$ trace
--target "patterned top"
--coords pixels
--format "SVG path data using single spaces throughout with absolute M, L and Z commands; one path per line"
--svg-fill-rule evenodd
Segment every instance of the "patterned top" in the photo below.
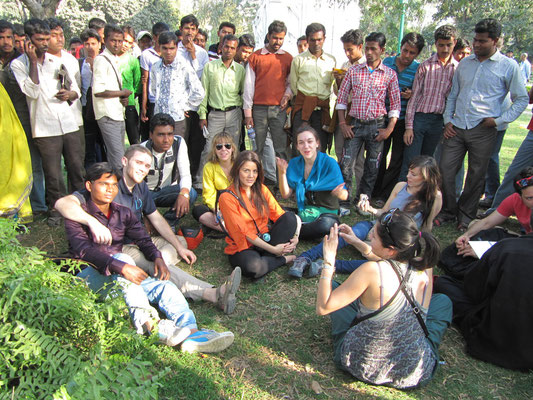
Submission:
M 177 56 L 172 63 L 167 65 L 161 60 L 155 63 L 150 70 L 149 89 L 150 98 L 154 97 L 155 108 L 153 113 L 167 113 L 171 115 L 175 121 L 180 121 L 185 119 L 184 112 L 200 105 L 204 97 L 204 90 L 200 81 L 195 71 L 185 59 Z
M 388 57 L 383 60 L 383 64 L 394 70 L 396 72 L 398 79 L 400 92 L 406 89 L 411 89 L 415 78 L 415 75 L 420 64 L 418 61 L 414 60 L 410 65 L 405 68 L 400 72 L 398 67 L 396 63 L 398 56 L 394 56 L 392 57 Z M 408 99 L 401 97 L 401 108 L 400 115 L 399 119 L 404 119 L 407 107 Z M 388 99 L 386 99 L 386 108 L 389 109 L 390 105 Z
M 446 103 L 446 99 L 451 89 L 453 76 L 458 63 L 452 56 L 449 62 L 444 65 L 439 60 L 437 54 L 435 54 L 421 64 L 420 64 L 413 83 L 412 95 L 407 106 L 406 115 L 406 129 L 413 129 L 413 124 L 415 112 L 443 114 Z
M 400 97 L 400 93 L 397 75 L 392 69 L 386 66 L 381 62 L 374 70 L 370 70 L 367 63 L 354 66 L 348 70 L 339 90 L 338 99 L 337 110 L 346 110 L 350 93 L 352 93 L 352 107 L 348 114 L 357 119 L 366 121 L 379 118 L 387 114 L 387 110 L 385 104 L 385 99 L 388 93 L 390 104 L 390 109 L 388 113 L 389 118 L 399 118 L 401 106 Z

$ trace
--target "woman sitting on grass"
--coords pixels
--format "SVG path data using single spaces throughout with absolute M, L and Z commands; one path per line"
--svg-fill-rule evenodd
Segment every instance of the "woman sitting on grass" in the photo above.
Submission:
M 381 215 L 369 234 L 372 251 L 382 261 L 368 261 L 353 272 L 342 284 L 332 281 L 335 270 L 335 259 L 338 243 L 338 229 L 336 225 L 324 240 L 324 265 L 319 282 L 316 305 L 318 315 L 330 315 L 334 348 L 334 360 L 339 367 L 347 371 L 359 380 L 376 385 L 385 385 L 401 389 L 407 389 L 426 384 L 434 374 L 439 361 L 438 348 L 444 333 L 452 319 L 452 304 L 447 296 L 440 294 L 432 295 L 432 266 L 436 264 L 439 256 L 439 244 L 430 233 L 419 230 L 413 218 L 405 212 L 395 209 Z
M 413 158 L 410 164 L 406 182 L 397 183 L 383 208 L 377 210 L 366 203 L 364 210 L 378 217 L 384 212 L 392 208 L 398 208 L 413 216 L 419 229 L 431 233 L 434 218 L 440 211 L 442 204 L 442 195 L 439 189 L 440 181 L 440 174 L 438 166 L 434 158 L 429 156 L 422 155 Z M 374 255 L 370 246 L 364 241 L 376 221 L 361 221 L 350 227 L 345 224 L 339 225 L 339 249 L 351 244 L 366 258 L 370 260 L 379 260 L 378 256 Z M 305 269 L 310 266 L 309 273 L 310 277 L 317 275 L 320 271 L 320 264 L 311 262 L 322 257 L 322 246 L 319 244 L 299 256 L 289 270 L 289 275 L 297 278 L 301 278 Z M 367 260 L 338 260 L 336 266 L 338 273 L 350 273 Z
M 230 184 L 230 172 L 238 152 L 237 148 L 230 134 L 223 132 L 216 135 L 213 139 L 207 162 L 203 170 L 203 203 L 194 207 L 192 214 L 195 219 L 204 225 L 214 230 L 223 231 L 218 222 L 214 211 L 217 197 L 219 192 L 226 189 Z
M 228 189 L 220 194 L 219 205 L 227 233 L 225 253 L 229 255 L 229 260 L 232 267 L 240 266 L 244 275 L 256 279 L 293 260 L 295 256 L 289 254 L 293 252 L 298 242 L 298 236 L 301 224 L 300 218 L 291 212 L 286 212 L 282 209 L 266 186 L 262 183 L 264 178 L 262 166 L 257 154 L 251 151 L 244 151 L 239 154 L 230 172 L 232 183 Z M 274 221 L 273 225 L 269 229 L 269 221 Z
M 320 147 L 319 136 L 311 126 L 304 126 L 296 132 L 297 148 L 301 155 L 292 159 L 288 162 L 277 157 L 278 176 L 280 193 L 284 199 L 288 198 L 295 192 L 299 215 L 303 223 L 300 235 L 302 239 L 320 239 L 328 233 L 333 224 L 339 222 L 339 200 L 347 200 L 348 192 L 344 186 L 344 180 L 339 166 L 336 160 L 324 153 L 319 151 Z

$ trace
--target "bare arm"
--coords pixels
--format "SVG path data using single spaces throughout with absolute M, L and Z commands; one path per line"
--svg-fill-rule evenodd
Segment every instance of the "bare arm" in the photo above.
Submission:
M 279 189 L 282 196 L 285 199 L 290 197 L 293 191 L 288 184 L 286 173 L 288 165 L 287 161 L 276 156 L 276 164 L 278 168 L 278 173 Z
M 95 218 L 86 212 L 84 211 L 78 198 L 73 195 L 68 195 L 57 200 L 54 207 L 64 218 L 72 220 L 86 226 L 88 226 L 92 233 L 94 242 L 98 244 L 105 244 L 110 245 L 112 242 L 112 235 L 108 228 L 103 225 Z
M 168 223 L 157 210 L 151 214 L 146 216 L 148 219 L 160 235 L 166 240 L 175 248 L 179 256 L 185 260 L 189 264 L 193 264 L 196 260 L 196 255 L 191 251 L 186 248 L 181 244 L 172 230 Z
M 458 249 L 461 249 L 468 244 L 468 241 L 474 236 L 481 231 L 495 227 L 497 225 L 502 223 L 508 219 L 497 211 L 495 211 L 487 217 L 483 219 L 472 224 L 468 230 L 455 241 L 456 245 Z

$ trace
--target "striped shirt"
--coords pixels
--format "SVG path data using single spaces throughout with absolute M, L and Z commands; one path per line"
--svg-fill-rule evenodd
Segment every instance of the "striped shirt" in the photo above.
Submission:
M 458 63 L 451 55 L 450 61 L 445 65 L 440 62 L 436 54 L 420 64 L 413 83 L 412 95 L 408 103 L 405 117 L 406 123 L 406 129 L 413 129 L 413 125 L 414 117 L 416 112 L 428 113 L 443 114 L 446 106 L 446 99 L 451 89 L 453 76 Z
M 367 63 L 357 65 L 350 68 L 347 73 L 339 89 L 338 98 L 337 110 L 346 110 L 349 96 L 352 92 L 352 107 L 348 114 L 356 119 L 367 121 L 379 118 L 387 114 L 391 118 L 399 118 L 401 106 L 400 97 L 400 93 L 397 75 L 392 69 L 386 66 L 382 62 L 371 72 Z M 385 105 L 385 99 L 388 93 L 391 106 L 388 114 Z
M 394 70 L 397 74 L 400 92 L 406 89 L 411 89 L 412 87 L 416 72 L 420 64 L 419 62 L 415 60 L 408 66 L 400 72 L 398 67 L 396 63 L 397 55 L 392 57 L 388 57 L 383 60 L 383 64 Z M 401 108 L 400 115 L 399 119 L 404 119 L 408 101 L 408 99 L 401 97 Z M 390 105 L 388 99 L 386 99 L 386 108 L 389 109 Z

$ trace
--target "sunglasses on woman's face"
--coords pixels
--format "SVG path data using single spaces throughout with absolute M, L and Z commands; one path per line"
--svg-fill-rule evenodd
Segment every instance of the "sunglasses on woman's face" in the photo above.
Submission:
M 230 145 L 232 144 L 227 143 L 225 144 L 216 144 L 216 150 L 220 150 L 224 147 L 228 150 L 230 150 L 232 146 Z

